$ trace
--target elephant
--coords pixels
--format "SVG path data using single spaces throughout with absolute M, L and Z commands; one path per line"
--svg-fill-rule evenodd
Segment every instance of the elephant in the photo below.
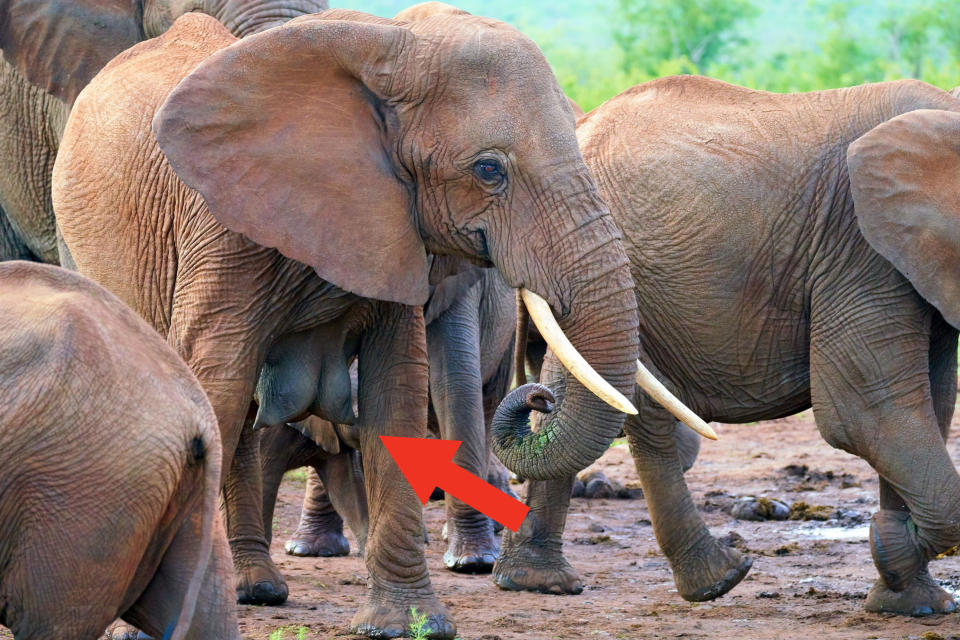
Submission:
M 487 427 L 497 406 L 507 391 L 512 375 L 513 343 L 516 320 L 515 294 L 496 270 L 477 267 L 454 258 L 439 256 L 432 260 L 431 279 L 436 281 L 424 310 L 429 368 L 429 396 L 428 430 L 439 437 L 463 441 L 453 461 L 477 476 L 487 478 L 504 491 L 510 492 L 508 474 L 491 454 Z M 447 569 L 464 573 L 490 573 L 499 550 L 495 532 L 497 525 L 491 519 L 450 495 L 445 495 L 447 521 L 444 530 L 448 545 L 443 561 Z M 331 502 L 337 492 L 324 491 L 328 481 L 319 482 L 316 473 L 309 473 L 299 528 L 285 548 L 292 555 L 345 555 L 350 549 L 342 535 L 342 522 Z M 283 460 L 274 473 L 287 470 L 287 455 L 277 446 L 293 442 L 297 448 L 334 450 L 335 445 L 312 446 L 291 435 L 284 442 L 272 439 L 269 455 L 264 448 L 263 470 L 274 464 L 265 458 Z M 264 525 L 269 526 L 279 480 L 272 486 L 264 485 Z M 322 434 L 316 441 L 330 442 Z
M 312 14 L 329 8 L 327 0 L 105 0 L 0 0 L 0 46 L 3 56 L 0 67 L 0 155 L 6 159 L 0 175 L 0 260 L 23 259 L 71 266 L 68 254 L 61 258 L 51 198 L 50 175 L 71 106 L 78 93 L 111 58 L 138 42 L 162 34 L 178 16 L 191 11 L 202 11 L 221 20 L 238 37 L 256 33 L 298 15 Z
M 960 478 L 944 447 L 957 393 L 957 329 L 960 325 L 960 240 L 957 236 L 960 100 L 923 82 L 906 80 L 811 93 L 776 95 L 693 76 L 663 78 L 630 89 L 580 119 L 577 133 L 583 155 L 623 234 L 639 301 L 641 358 L 676 390 L 677 396 L 706 419 L 738 423 L 777 418 L 812 407 L 820 433 L 829 444 L 865 459 L 880 476 L 880 509 L 871 520 L 870 547 L 879 577 L 866 599 L 866 610 L 915 615 L 955 611 L 954 598 L 935 583 L 927 569 L 929 559 L 960 543 Z M 684 482 L 673 441 L 674 421 L 661 407 L 637 395 L 639 415 L 628 417 L 624 426 L 646 496 L 656 537 L 672 567 L 679 594 L 692 602 L 720 597 L 742 579 L 751 563 L 736 550 L 719 545 L 703 524 Z M 578 590 L 577 576 L 560 554 L 559 538 L 567 506 L 567 480 L 533 483 L 529 503 L 533 511 L 518 535 L 506 537 L 493 576 L 502 587 L 567 592 Z M 548 356 L 543 377 L 550 385 L 558 369 Z
M 345 446 L 340 430 L 349 427 L 339 426 L 311 415 L 307 420 L 295 424 L 261 431 L 260 451 L 263 483 L 262 498 L 262 518 L 268 546 L 272 538 L 272 526 L 277 495 L 281 482 L 286 471 L 306 466 L 309 470 L 300 523 L 293 541 L 286 544 L 288 554 L 304 556 L 341 556 L 349 554 L 349 543 L 343 534 L 344 519 L 354 533 L 361 555 L 365 547 L 369 522 L 362 464 L 359 451 Z
M 217 413 L 224 449 L 226 523 L 242 601 L 280 602 L 287 589 L 270 558 L 260 517 L 262 507 L 259 448 L 251 427 L 277 426 L 313 414 L 339 425 L 354 422 L 348 444 L 362 452 L 369 516 L 365 561 L 370 574 L 368 598 L 350 623 L 355 632 L 385 637 L 403 634 L 413 605 L 427 616 L 432 637 L 453 637 L 456 626 L 432 589 L 423 557 L 422 507 L 377 436 L 422 436 L 426 433 L 428 373 L 422 307 L 429 294 L 429 255 L 452 255 L 495 268 L 552 331 L 558 353 L 574 364 L 563 400 L 532 434 L 525 415 L 546 407 L 541 390 L 512 391 L 511 419 L 492 444 L 500 458 L 524 477 L 545 479 L 574 473 L 600 456 L 621 428 L 638 365 L 636 297 L 620 235 L 579 153 L 572 111 L 537 45 L 504 23 L 466 15 L 441 15 L 410 23 L 337 10 L 299 18 L 239 41 L 218 22 L 198 12 L 181 16 L 164 35 L 135 46 L 111 61 L 78 96 L 68 121 L 53 172 L 53 203 L 63 238 L 80 272 L 108 287 L 154 326 L 194 370 Z M 358 415 L 353 415 L 347 362 L 359 359 Z
M 0 263 L 0 386 L 4 391 L 0 414 L 0 574 L 0 625 L 8 627 L 16 638 L 95 639 L 119 615 L 159 638 L 240 640 L 228 543 L 217 509 L 222 451 L 215 414 L 194 375 L 174 351 L 138 316 L 110 292 L 77 274 L 54 266 L 22 261 Z M 102 481 L 109 472 L 117 475 L 111 483 Z

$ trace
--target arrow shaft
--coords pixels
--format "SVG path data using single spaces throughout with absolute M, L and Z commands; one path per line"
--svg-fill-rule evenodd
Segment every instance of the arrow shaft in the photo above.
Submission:
M 529 511 L 529 507 L 466 470 L 452 463 L 443 466 L 438 487 L 458 499 L 499 522 L 512 531 L 516 532 Z

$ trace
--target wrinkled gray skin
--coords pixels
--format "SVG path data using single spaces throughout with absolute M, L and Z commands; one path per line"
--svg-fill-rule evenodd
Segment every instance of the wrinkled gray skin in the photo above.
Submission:
M 509 491 L 508 473 L 491 454 L 488 428 L 494 411 L 510 385 L 514 329 L 516 318 L 515 293 L 495 270 L 479 268 L 451 258 L 439 257 L 432 262 L 431 277 L 436 283 L 424 311 L 430 374 L 430 404 L 427 427 L 440 438 L 463 441 L 454 458 L 454 462 L 475 475 L 490 479 L 501 489 Z M 445 531 L 448 547 L 444 555 L 444 565 L 453 571 L 467 573 L 490 573 L 500 546 L 495 536 L 496 522 L 448 494 L 445 498 L 447 520 Z M 311 556 L 345 555 L 348 551 L 342 532 L 342 522 L 330 502 L 339 498 L 325 479 L 322 485 L 312 473 L 308 481 L 298 530 L 285 546 L 289 554 Z M 268 487 L 265 478 L 264 503 L 272 506 L 276 487 Z M 281 452 L 269 452 L 262 447 L 263 456 L 273 458 L 286 458 Z M 269 463 L 264 458 L 265 475 Z
M 239 640 L 229 548 L 217 508 L 222 450 L 215 416 L 197 380 L 172 349 L 119 299 L 80 275 L 52 266 L 15 261 L 0 264 L 0 458 L 0 626 L 9 627 L 17 640 L 39 638 L 86 640 L 97 638 L 117 614 L 157 637 Z
M 866 459 L 880 475 L 880 508 L 871 525 L 871 551 L 880 576 L 867 599 L 866 609 L 913 615 L 955 611 L 954 599 L 934 582 L 927 570 L 928 560 L 960 542 L 960 479 L 944 445 L 956 400 L 960 257 L 957 240 L 960 100 L 923 82 L 903 81 L 806 94 L 778 95 L 752 91 L 705 78 L 676 76 L 629 89 L 579 121 L 577 139 L 624 236 L 640 303 L 642 360 L 704 419 L 738 423 L 784 417 L 812 406 L 820 432 L 829 444 Z M 634 395 L 640 414 L 626 420 L 625 429 L 643 486 L 657 539 L 670 561 L 679 593 L 690 601 L 708 600 L 724 594 L 746 574 L 750 560 L 718 543 L 703 524 L 684 482 L 674 440 L 674 418 L 639 392 Z M 534 482 L 528 500 L 532 510 L 519 535 L 506 537 L 494 577 L 503 587 L 575 593 L 580 582 L 559 551 L 569 482 Z M 547 359 L 543 379 L 553 387 L 559 371 Z
M 0 260 L 23 259 L 73 267 L 69 254 L 59 256 L 64 247 L 58 240 L 51 198 L 50 178 L 59 143 L 74 98 L 104 64 L 117 54 L 141 40 L 162 34 L 178 16 L 191 11 L 201 11 L 217 18 L 238 37 L 256 33 L 294 17 L 328 9 L 328 0 L 141 0 L 139 9 L 133 0 L 1 0 L 0 15 L 9 16 L 0 29 L 0 48 L 4 54 L 0 66 L 0 222 Z

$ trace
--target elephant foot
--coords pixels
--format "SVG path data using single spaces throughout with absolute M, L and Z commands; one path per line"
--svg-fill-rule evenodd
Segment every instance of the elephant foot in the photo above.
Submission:
M 490 573 L 499 554 L 499 545 L 494 534 L 493 522 L 481 513 L 473 513 L 464 520 L 459 521 L 450 517 L 444 525 L 442 532 L 443 538 L 448 541 L 448 547 L 443 556 L 444 567 L 454 572 L 469 574 L 485 574 Z
M 456 627 L 446 607 L 432 595 L 419 601 L 400 603 L 372 595 L 369 601 L 360 608 L 351 622 L 350 633 L 379 639 L 384 638 L 396 638 L 408 636 L 417 638 L 450 639 L 456 637 Z
M 937 585 L 925 568 L 900 591 L 892 591 L 882 579 L 878 579 L 868 595 L 865 606 L 867 611 L 877 613 L 892 613 L 911 616 L 922 616 L 953 613 L 957 611 L 957 605 L 952 595 Z
M 502 589 L 510 591 L 530 591 L 547 594 L 562 595 L 566 594 L 575 595 L 583 592 L 583 585 L 577 573 L 559 551 L 550 551 L 545 548 L 532 544 L 521 544 L 508 550 L 503 550 L 493 569 L 493 578 L 496 585 Z
M 333 557 L 349 555 L 350 549 L 349 542 L 340 531 L 326 531 L 314 533 L 302 532 L 299 528 L 290 540 L 285 543 L 285 552 L 289 555 L 304 557 Z
M 745 577 L 752 565 L 752 559 L 744 556 L 735 549 L 721 545 L 712 537 L 708 539 L 706 553 L 691 552 L 682 562 L 671 563 L 678 592 L 685 600 L 693 602 L 702 602 L 715 599 L 727 593 Z
M 140 631 L 136 628 L 121 620 L 117 620 L 107 628 L 105 635 L 110 640 L 152 640 L 149 636 Z
M 233 551 L 237 599 L 238 604 L 272 606 L 283 604 L 288 596 L 288 586 L 266 551 L 266 544 L 264 540 L 261 544 L 231 545 Z M 255 545 L 257 550 L 251 550 Z

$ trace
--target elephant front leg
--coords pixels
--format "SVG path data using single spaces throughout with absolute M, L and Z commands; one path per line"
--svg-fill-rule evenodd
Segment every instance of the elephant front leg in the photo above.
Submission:
M 885 293 L 885 308 L 865 300 L 841 301 L 842 307 L 822 311 L 816 307 L 811 338 L 811 396 L 818 427 L 829 444 L 864 458 L 880 474 L 880 509 L 873 517 L 870 530 L 870 548 L 879 576 L 864 605 L 868 611 L 918 615 L 955 612 L 957 607 L 952 595 L 937 585 L 928 572 L 928 560 L 960 543 L 960 478 L 944 444 L 956 394 L 956 332 L 949 327 L 946 348 L 938 349 L 938 318 L 932 318 L 906 285 Z M 848 309 L 864 309 L 870 313 L 851 322 Z M 857 291 L 869 291 L 874 288 L 860 287 Z
M 252 421 L 248 419 L 241 434 L 239 443 L 223 489 L 223 510 L 235 569 L 237 602 L 243 604 L 276 606 L 286 601 L 288 594 L 287 584 L 270 557 L 269 546 L 264 529 L 259 432 L 251 430 Z
M 752 559 L 743 556 L 735 549 L 721 545 L 710 533 L 697 510 L 684 480 L 682 463 L 677 448 L 676 425 L 674 418 L 663 408 L 642 395 L 639 416 L 630 416 L 625 423 L 625 430 L 644 492 L 657 541 L 670 562 L 678 592 L 684 599 L 695 602 L 712 600 L 726 593 L 742 580 L 752 565 Z
M 430 365 L 429 369 L 430 397 L 439 425 L 441 438 L 463 442 L 454 455 L 453 463 L 484 479 L 490 454 L 485 425 L 479 334 L 479 318 L 476 297 L 474 293 L 461 298 L 427 327 L 426 334 Z M 445 498 L 447 520 L 445 529 L 448 547 L 442 559 L 447 569 L 462 573 L 490 573 L 499 551 L 491 519 L 448 493 Z
M 554 594 L 580 594 L 584 588 L 577 573 L 562 555 L 562 536 L 569 504 L 573 481 L 573 477 L 566 479 L 543 481 L 528 481 L 527 504 L 531 509 L 517 533 L 504 530 L 501 553 L 493 569 L 494 583 L 506 590 L 518 591 L 522 590 Z
M 453 638 L 457 632 L 448 611 L 435 595 L 427 570 L 424 552 L 422 505 L 378 436 L 426 437 L 427 364 L 422 311 L 418 308 L 383 303 L 378 310 L 376 324 L 362 338 L 359 359 L 359 427 L 363 467 L 369 512 L 369 524 L 365 560 L 369 573 L 369 599 L 356 613 L 351 624 L 352 632 L 378 638 L 401 637 L 408 632 L 413 608 L 427 617 L 427 629 L 429 638 Z

